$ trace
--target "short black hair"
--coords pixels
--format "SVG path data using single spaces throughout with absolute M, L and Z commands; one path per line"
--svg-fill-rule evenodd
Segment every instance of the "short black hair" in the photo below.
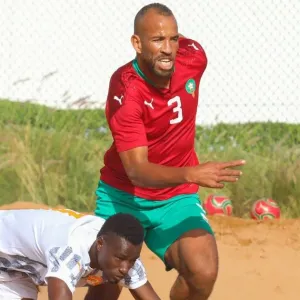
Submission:
M 103 235 L 106 235 L 111 233 L 123 238 L 128 241 L 134 245 L 139 245 L 143 242 L 144 238 L 144 230 L 141 224 L 138 219 L 133 216 L 129 214 L 123 213 L 118 213 L 111 216 L 107 219 L 98 233 L 97 238 Z
M 173 12 L 165 5 L 160 3 L 151 3 L 141 8 L 136 15 L 134 21 L 134 33 L 137 34 L 138 32 L 138 23 L 141 18 L 150 10 L 153 9 L 159 14 L 166 16 L 173 16 Z

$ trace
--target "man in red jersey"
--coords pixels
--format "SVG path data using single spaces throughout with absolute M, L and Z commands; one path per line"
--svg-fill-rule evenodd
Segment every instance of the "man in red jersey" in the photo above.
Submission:
M 180 273 L 170 293 L 170 299 L 207 299 L 211 293 L 218 274 L 218 257 L 217 248 L 213 232 L 208 222 L 197 193 L 199 186 L 214 188 L 222 188 L 225 182 L 236 182 L 241 175 L 241 171 L 231 168 L 243 165 L 246 161 L 217 162 L 199 163 L 194 147 L 195 131 L 195 123 L 199 92 L 199 83 L 207 64 L 207 60 L 204 50 L 198 42 L 181 36 L 178 32 L 177 22 L 171 10 L 162 4 L 154 3 L 144 7 L 137 13 L 134 23 L 134 34 L 131 40 L 136 53 L 136 59 L 119 68 L 112 76 L 106 106 L 106 116 L 113 138 L 113 144 L 106 153 L 97 192 L 97 200 L 96 215 L 106 218 L 118 212 L 131 213 L 144 225 L 146 245 L 165 263 L 167 271 L 174 268 Z

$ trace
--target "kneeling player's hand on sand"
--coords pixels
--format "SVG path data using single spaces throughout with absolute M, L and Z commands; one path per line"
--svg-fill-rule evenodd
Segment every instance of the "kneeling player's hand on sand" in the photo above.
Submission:
M 224 182 L 235 182 L 239 179 L 242 174 L 241 170 L 232 169 L 235 167 L 242 166 L 246 163 L 245 160 L 235 160 L 237 161 L 223 162 L 209 162 L 203 163 L 195 167 L 189 169 L 188 175 L 188 180 L 189 182 L 198 184 L 199 186 L 213 188 L 224 188 Z

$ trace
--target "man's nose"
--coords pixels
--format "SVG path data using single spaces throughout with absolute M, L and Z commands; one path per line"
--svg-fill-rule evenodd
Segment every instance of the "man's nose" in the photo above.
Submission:
M 124 262 L 120 265 L 119 269 L 120 273 L 125 276 L 128 272 L 130 268 L 129 263 Z
M 165 40 L 162 46 L 161 51 L 162 53 L 169 54 L 169 56 L 172 52 L 171 44 L 169 40 Z

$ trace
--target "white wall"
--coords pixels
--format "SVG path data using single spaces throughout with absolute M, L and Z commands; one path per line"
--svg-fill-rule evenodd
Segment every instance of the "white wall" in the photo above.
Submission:
M 130 43 L 134 17 L 139 8 L 154 1 L 120 0 L 0 0 L 0 97 L 23 101 L 32 101 L 60 108 L 79 107 L 78 100 L 84 98 L 88 102 L 87 106 L 102 107 L 105 100 L 110 76 L 114 70 L 134 57 L 134 52 Z M 164 0 L 177 17 L 181 33 L 199 41 L 205 49 L 209 60 L 209 64 L 202 81 L 197 123 L 210 124 L 220 121 L 231 122 L 264 121 L 300 122 L 299 78 L 300 68 L 299 28 L 300 0 L 184 0 Z

